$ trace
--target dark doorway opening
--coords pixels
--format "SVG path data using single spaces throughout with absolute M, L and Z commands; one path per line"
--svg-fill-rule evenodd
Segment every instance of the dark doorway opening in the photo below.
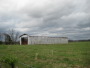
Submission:
M 21 39 L 21 44 L 23 45 L 27 45 L 28 43 L 28 37 L 24 37 L 22 38 Z

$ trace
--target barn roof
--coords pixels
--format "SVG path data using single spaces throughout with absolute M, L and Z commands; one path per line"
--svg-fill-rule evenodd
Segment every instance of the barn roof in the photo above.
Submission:
M 19 38 L 24 35 L 29 35 L 27 34 L 23 34 L 19 36 Z
M 0 35 L 10 36 L 9 35 L 9 34 L 4 33 L 0 33 Z
M 19 36 L 19 38 L 24 35 L 28 35 L 30 37 L 45 37 L 56 38 L 68 38 L 66 37 L 56 37 L 44 36 L 31 36 L 27 34 L 23 34 Z

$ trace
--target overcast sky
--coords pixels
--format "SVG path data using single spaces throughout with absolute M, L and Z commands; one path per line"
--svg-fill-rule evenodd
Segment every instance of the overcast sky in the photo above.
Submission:
M 0 33 L 6 32 L 10 29 L 15 29 L 15 30 L 20 32 L 21 34 L 26 33 L 30 35 L 47 36 L 53 36 L 68 37 L 70 39 L 90 39 L 90 0 L 0 0 Z

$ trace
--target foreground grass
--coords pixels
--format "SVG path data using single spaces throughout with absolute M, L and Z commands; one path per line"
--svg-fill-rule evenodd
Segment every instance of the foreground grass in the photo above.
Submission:
M 2 56 L 12 55 L 18 58 L 19 62 L 17 64 L 18 68 L 31 68 L 29 67 L 34 68 L 90 68 L 90 42 L 72 42 L 74 43 L 65 44 L 45 45 L 30 45 L 32 46 L 28 45 L 0 45 L 0 58 L 4 57 Z M 7 68 L 9 68 L 8 66 Z

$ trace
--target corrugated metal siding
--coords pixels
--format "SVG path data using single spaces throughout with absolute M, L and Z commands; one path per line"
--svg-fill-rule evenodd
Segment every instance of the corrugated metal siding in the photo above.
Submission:
M 64 44 L 62 43 L 68 43 L 68 38 L 58 37 L 50 37 L 38 36 L 30 36 L 28 39 L 28 44 L 62 44 L 60 43 Z

